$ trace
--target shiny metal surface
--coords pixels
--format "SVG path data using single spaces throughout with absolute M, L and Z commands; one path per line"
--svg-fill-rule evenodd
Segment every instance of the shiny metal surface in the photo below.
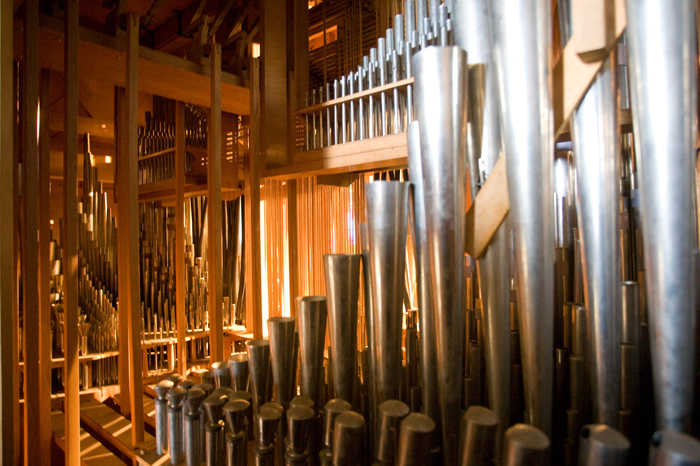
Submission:
M 499 419 L 495 412 L 487 408 L 480 406 L 470 406 L 462 418 L 460 454 L 459 462 L 460 466 L 484 466 L 492 464 L 496 455 L 494 450 L 497 431 L 499 424 Z
M 212 364 L 212 372 L 214 377 L 215 383 L 217 388 L 222 387 L 231 388 L 231 376 L 229 362 L 227 361 L 219 361 Z
M 533 426 L 524 424 L 515 424 L 506 430 L 504 441 L 504 451 L 502 457 L 502 464 L 505 466 L 538 466 L 549 464 L 548 458 L 549 456 L 550 440 L 541 430 Z
M 700 465 L 700 441 L 692 436 L 678 432 L 670 431 L 656 431 L 653 436 L 650 443 L 649 466 L 696 466 Z
M 307 397 L 312 400 L 317 410 L 321 409 L 321 385 L 323 381 L 323 364 L 326 328 L 327 308 L 326 298 L 322 296 L 308 296 L 304 297 L 297 297 L 297 315 L 299 319 L 299 331 L 301 355 L 301 362 L 300 391 L 301 395 Z
M 462 360 L 454 355 L 461 354 L 464 344 L 464 254 L 467 169 L 466 165 L 467 87 L 467 73 L 466 52 L 456 47 L 429 47 L 413 56 L 413 68 L 415 76 L 415 115 L 420 127 L 424 196 L 435 318 L 437 326 L 438 387 L 442 418 L 443 448 L 445 465 L 456 464 L 460 411 L 460 391 L 454 388 L 460 386 L 462 378 Z
M 364 432 L 364 427 L 365 421 L 361 414 L 351 411 L 346 411 L 337 416 L 334 427 L 333 438 L 333 466 L 355 466 L 361 457 L 361 448 L 357 448 L 361 443 Z
M 399 440 L 399 428 L 402 420 L 410 414 L 410 408 L 403 402 L 396 400 L 387 400 L 379 406 L 378 413 L 380 426 L 379 433 L 379 441 L 376 446 L 376 459 L 379 464 L 385 464 L 389 465 L 394 464 Z
M 419 413 L 411 413 L 401 422 L 400 427 L 396 465 L 399 466 L 420 466 L 431 464 L 430 449 L 431 451 L 433 433 L 436 429 L 436 424 L 429 416 Z
M 181 387 L 176 387 L 167 392 L 168 404 L 168 440 L 170 460 L 171 464 L 175 465 L 180 463 L 183 459 L 184 450 L 183 433 L 184 428 L 183 423 L 183 407 L 182 402 L 187 392 Z
M 436 326 L 433 305 L 433 294 L 428 243 L 421 156 L 419 123 L 415 121 L 408 126 L 408 162 L 412 188 L 412 218 L 414 227 L 413 231 L 417 287 L 420 334 L 419 343 L 420 347 L 421 395 L 421 411 L 435 421 L 438 425 L 442 426 L 439 404 L 437 365 L 437 345 Z M 441 435 L 441 428 L 436 432 Z
M 266 340 L 252 340 L 246 342 L 246 346 L 249 360 L 249 369 L 250 373 L 251 389 L 253 396 L 253 407 L 254 413 L 257 413 L 261 405 L 268 401 L 267 397 L 269 380 L 270 362 L 270 343 Z
M 327 254 L 323 255 L 326 281 L 326 292 L 330 335 L 333 381 L 333 386 L 337 397 L 353 403 L 354 398 L 353 394 L 356 376 L 357 333 L 360 265 L 361 255 L 357 254 Z
M 693 294 L 692 251 L 697 244 L 694 217 L 694 176 L 697 106 L 696 56 L 697 46 L 695 5 L 692 1 L 668 2 L 661 0 L 633 1 L 627 0 L 627 32 L 631 99 L 636 152 L 639 162 L 638 168 L 647 291 L 657 425 L 661 429 L 683 431 L 690 429 L 694 379 L 688 376 L 695 367 L 695 340 L 696 314 L 687 310 L 693 309 Z
M 376 396 L 375 403 L 377 406 L 387 400 L 400 398 L 399 386 L 401 377 L 402 357 L 401 347 L 406 237 L 407 232 L 409 183 L 389 181 L 375 181 L 365 185 L 368 239 L 370 254 L 370 264 L 374 318 L 374 350 L 376 357 L 376 370 L 374 379 Z
M 627 464 L 631 443 L 623 434 L 609 426 L 601 424 L 590 424 L 583 427 L 581 431 L 579 446 L 578 466 L 623 466 Z
M 309 436 L 314 416 L 314 412 L 311 408 L 300 406 L 295 406 L 287 409 L 287 416 L 288 448 L 285 456 L 288 464 L 305 464 L 308 457 L 308 452 L 307 447 L 309 440 Z
M 249 391 L 249 382 L 250 376 L 248 364 L 248 357 L 247 353 L 234 353 L 229 356 L 229 365 L 231 377 L 231 388 L 235 391 Z
M 366 223 L 360 224 L 363 282 L 365 308 L 365 320 L 366 344 L 368 353 L 369 371 L 369 380 L 365 383 L 369 384 L 369 421 L 370 444 L 373 445 L 375 425 L 377 398 L 375 377 L 377 365 L 376 354 L 374 350 L 375 333 L 374 316 L 374 301 L 372 295 L 372 289 L 371 266 L 367 225 Z
M 199 465 L 203 456 L 203 448 L 201 431 L 203 428 L 203 420 L 200 408 L 205 397 L 205 392 L 199 388 L 192 387 L 187 393 L 187 397 L 185 401 L 184 419 L 185 425 L 185 431 L 184 435 L 185 441 L 185 462 L 187 466 Z
M 228 402 L 224 405 L 223 409 L 226 420 L 226 425 L 228 429 L 226 436 L 226 461 L 228 466 L 245 466 L 247 463 L 246 438 L 245 425 L 247 413 L 251 406 L 249 402 L 242 399 L 237 399 Z
M 619 346 L 620 340 L 621 276 L 619 230 L 619 176 L 618 129 L 615 90 L 610 57 L 603 65 L 573 116 L 572 130 L 577 178 L 577 211 L 583 257 L 583 274 L 586 306 L 588 311 L 588 356 L 594 422 L 617 428 L 620 405 L 620 361 Z
M 286 408 L 291 398 L 291 386 L 293 382 L 293 358 L 295 327 L 295 319 L 291 317 L 272 317 L 267 320 L 273 381 L 273 385 L 274 401 Z
M 156 438 L 156 451 L 158 455 L 164 455 L 168 450 L 168 429 L 167 394 L 173 385 L 172 381 L 164 380 L 155 385 L 156 397 L 154 401 L 155 406 Z

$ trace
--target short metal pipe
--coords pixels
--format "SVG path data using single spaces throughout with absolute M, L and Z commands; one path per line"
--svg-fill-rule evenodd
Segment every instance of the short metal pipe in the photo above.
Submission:
M 480 406 L 471 406 L 462 418 L 461 425 L 461 440 L 459 466 L 487 466 L 491 465 L 495 456 L 494 450 L 497 428 L 499 424 L 499 419 L 495 412 L 487 408 Z
M 625 466 L 627 463 L 629 452 L 631 445 L 629 441 L 623 434 L 609 426 L 601 424 L 590 424 L 583 427 L 581 431 L 579 446 L 578 466 Z
M 696 466 L 700 465 L 700 441 L 692 436 L 683 433 L 671 431 L 658 431 L 653 434 L 650 444 L 649 463 L 650 466 Z
M 548 463 L 550 444 L 549 438 L 539 429 L 533 426 L 524 424 L 517 424 L 506 430 L 504 441 L 504 451 L 502 457 L 502 462 L 503 466 L 539 466 Z
M 396 463 L 397 466 L 420 466 L 431 464 L 431 454 L 433 434 L 436 429 L 436 423 L 429 417 L 420 413 L 411 413 L 401 421 L 398 444 L 398 449 Z

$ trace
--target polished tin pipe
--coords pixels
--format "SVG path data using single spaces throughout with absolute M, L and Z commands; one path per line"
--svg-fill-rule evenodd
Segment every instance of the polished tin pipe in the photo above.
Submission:
M 502 464 L 505 466 L 540 466 L 548 463 L 550 443 L 549 438 L 539 429 L 533 426 L 524 424 L 515 424 L 506 430 L 504 438 L 504 451 L 502 457 Z
M 551 4 L 549 0 L 494 0 L 489 7 L 495 70 L 498 80 L 500 112 L 505 154 L 508 158 L 507 171 L 511 223 L 513 227 L 517 277 L 517 290 L 525 395 L 526 421 L 541 430 L 547 435 L 551 434 L 553 382 L 553 338 L 554 228 L 545 227 L 553 225 L 552 167 L 554 150 L 550 80 Z
M 439 404 L 437 365 L 437 344 L 436 327 L 433 306 L 433 291 L 430 270 L 430 264 L 424 196 L 424 190 L 421 159 L 420 134 L 419 122 L 415 121 L 408 126 L 408 161 L 412 190 L 412 213 L 417 289 L 418 299 L 418 311 L 420 330 L 420 359 L 422 407 L 421 411 L 441 426 L 441 415 Z M 441 430 L 435 430 L 439 437 Z
M 459 462 L 460 466 L 490 466 L 493 462 L 495 455 L 494 450 L 497 430 L 499 423 L 499 419 L 495 412 L 487 408 L 480 406 L 470 406 L 462 419 L 461 431 L 460 458 Z
M 248 357 L 247 353 L 235 353 L 229 356 L 229 363 L 231 382 L 232 380 L 231 388 L 235 391 L 248 391 L 249 387 L 249 379 L 250 377 L 248 363 Z
M 656 431 L 653 436 L 650 443 L 649 466 L 696 466 L 700 465 L 700 441 L 689 435 L 673 431 Z
M 164 380 L 158 383 L 155 387 L 156 397 L 154 400 L 155 407 L 156 437 L 156 451 L 158 455 L 164 455 L 168 450 L 168 425 L 167 394 L 173 385 L 172 381 Z
M 374 318 L 374 351 L 376 355 L 376 371 L 374 379 L 377 397 L 374 404 L 378 405 L 389 399 L 400 399 L 400 385 L 402 361 L 401 339 L 402 335 L 402 315 L 404 291 L 404 276 L 405 266 L 409 184 L 392 181 L 375 181 L 365 185 L 371 275 Z
M 336 417 L 333 432 L 333 466 L 356 466 L 357 462 L 362 456 L 362 450 L 358 447 L 364 434 L 364 430 L 365 420 L 360 414 L 352 411 L 345 411 Z
M 398 445 L 399 427 L 402 421 L 410 412 L 410 408 L 403 402 L 396 400 L 387 400 L 379 406 L 378 410 L 379 422 L 379 441 L 376 447 L 376 458 L 378 463 L 382 465 L 391 466 L 394 464 Z
M 307 296 L 305 297 L 297 297 L 297 313 L 299 320 L 299 331 L 301 354 L 301 395 L 312 400 L 315 406 L 321 408 L 321 385 L 323 381 L 323 356 L 325 343 L 327 308 L 326 298 L 322 296 Z
M 436 423 L 429 417 L 420 413 L 411 413 L 401 421 L 399 434 L 397 458 L 396 462 L 397 466 L 420 466 L 431 464 L 431 451 Z
M 247 413 L 250 407 L 250 403 L 241 399 L 236 399 L 226 403 L 223 408 L 227 426 L 229 431 L 225 436 L 226 442 L 226 457 L 228 466 L 247 466 L 247 451 L 245 425 Z
M 256 444 L 254 449 L 256 466 L 274 466 L 275 462 L 275 448 L 274 444 L 275 438 L 275 431 L 282 415 L 282 410 L 273 408 L 263 407 L 258 412 L 255 420 L 256 424 Z M 278 441 L 282 441 L 280 438 Z
M 333 456 L 332 452 L 333 444 L 333 433 L 336 419 L 342 412 L 351 411 L 352 407 L 350 403 L 344 400 L 336 398 L 337 399 L 332 399 L 324 406 L 323 413 L 323 443 L 324 447 L 320 454 L 322 466 L 331 466 L 333 463 Z
M 287 466 L 306 465 L 308 460 L 309 453 L 307 447 L 313 419 L 315 414 L 313 409 L 305 406 L 295 406 L 287 409 L 287 429 L 289 442 L 287 450 L 285 454 L 285 463 Z
M 217 388 L 222 387 L 231 388 L 231 377 L 230 366 L 228 361 L 220 361 L 212 364 L 212 372 L 214 376 L 215 382 Z
M 694 393 L 694 378 L 689 376 L 695 369 L 695 332 L 697 316 L 691 309 L 695 309 L 692 252 L 697 246 L 697 233 L 694 217 L 695 157 L 697 104 L 696 64 L 697 46 L 695 6 L 693 2 L 667 2 L 663 0 L 633 1 L 627 0 L 627 35 L 629 54 L 629 70 L 635 146 L 639 163 L 639 184 L 647 291 L 657 425 L 660 429 L 686 431 L 690 428 Z
M 205 425 L 206 438 L 205 436 L 206 466 L 218 466 L 223 464 L 224 454 L 224 423 L 222 419 L 222 413 L 224 405 L 228 402 L 228 397 L 221 392 L 214 392 L 205 399 L 203 403 L 208 416 L 208 421 Z
M 273 389 L 275 402 L 279 403 L 286 409 L 291 398 L 291 386 L 293 382 L 293 358 L 295 327 L 295 319 L 291 317 L 272 317 L 267 320 L 268 328 L 269 342 L 273 380 Z
M 579 446 L 578 466 L 622 466 L 626 465 L 631 445 L 629 441 L 623 434 L 609 426 L 601 424 L 590 424 L 583 427 L 581 431 Z
M 620 316 L 621 298 L 620 285 L 621 279 L 619 229 L 619 175 L 618 132 L 615 90 L 610 57 L 603 65 L 573 116 L 572 129 L 577 177 L 578 212 L 583 257 L 583 273 L 586 307 L 588 311 L 588 356 L 594 422 L 617 428 L 620 405 Z
M 367 225 L 365 222 L 360 225 L 361 239 L 362 267 L 363 271 L 363 283 L 365 306 L 365 326 L 366 344 L 368 352 L 369 371 L 369 380 L 367 381 L 369 386 L 369 431 L 371 444 L 373 443 L 375 426 L 377 393 L 376 392 L 376 381 L 375 381 L 377 366 L 376 354 L 374 350 L 375 346 L 374 303 L 372 295 L 372 289 L 371 266 Z
M 253 401 L 253 396 L 249 392 L 245 391 L 234 391 L 230 397 L 230 401 L 241 399 L 249 403 L 249 405 L 246 413 L 247 435 L 247 440 L 254 440 L 254 424 Z
M 203 455 L 202 450 L 204 446 L 202 442 L 201 432 L 203 424 L 202 416 L 200 410 L 201 405 L 205 397 L 204 391 L 198 388 L 193 388 L 187 391 L 187 398 L 185 402 L 185 450 L 185 464 L 188 466 L 200 466 Z
M 182 402 L 186 394 L 186 390 L 178 386 L 170 390 L 167 395 L 168 399 L 168 439 L 170 459 L 170 464 L 177 465 L 183 461 L 184 447 L 183 436 L 183 409 Z
M 464 253 L 467 169 L 466 164 L 466 134 L 467 116 L 466 103 L 467 73 L 466 52 L 456 47 L 429 47 L 414 55 L 413 68 L 415 76 L 415 100 L 416 118 L 420 125 L 420 134 L 425 207 L 435 319 L 437 325 L 439 398 L 442 411 L 443 448 L 445 465 L 456 464 L 461 398 L 458 388 L 462 379 L 462 360 L 454 355 L 461 354 L 464 347 Z
M 328 316 L 330 333 L 333 385 L 337 397 L 353 403 L 354 397 L 353 393 L 356 380 L 357 328 L 358 317 L 359 279 L 361 254 L 325 254 L 324 263 L 326 282 Z
M 257 413 L 261 405 L 268 401 L 267 395 L 268 391 L 270 364 L 270 342 L 266 340 L 252 340 L 246 342 L 249 365 L 251 388 L 253 396 L 253 407 L 254 413 Z

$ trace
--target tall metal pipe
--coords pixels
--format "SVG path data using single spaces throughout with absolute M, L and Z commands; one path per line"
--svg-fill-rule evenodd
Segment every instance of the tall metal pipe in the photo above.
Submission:
M 250 376 L 248 364 L 248 357 L 247 353 L 235 353 L 229 356 L 229 365 L 231 376 L 231 382 L 232 380 L 231 388 L 235 391 L 248 391 L 249 387 L 249 380 Z
M 254 413 L 257 413 L 261 405 L 268 401 L 267 397 L 269 380 L 270 362 L 270 342 L 266 340 L 252 340 L 246 342 L 246 346 L 248 355 L 251 386 L 251 390 L 253 395 L 253 407 Z
M 223 408 L 226 419 L 226 424 L 229 431 L 226 435 L 226 457 L 228 466 L 246 466 L 247 462 L 246 438 L 247 436 L 244 427 L 246 419 L 246 414 L 250 407 L 250 403 L 244 400 L 239 399 L 227 402 Z
M 492 464 L 495 456 L 494 450 L 497 428 L 499 424 L 499 420 L 495 412 L 487 408 L 480 406 L 470 406 L 464 416 L 462 417 L 460 455 L 459 466 L 487 466 Z
M 154 400 L 155 409 L 156 435 L 156 451 L 158 455 L 164 455 L 168 450 L 168 427 L 167 394 L 173 385 L 172 381 L 164 380 L 155 385 L 156 398 Z
M 411 413 L 401 421 L 399 434 L 397 458 L 396 464 L 399 466 L 420 466 L 432 463 L 430 455 L 436 424 L 432 418 L 420 413 Z
M 442 426 L 439 404 L 437 366 L 437 345 L 436 326 L 433 305 L 433 291 L 430 273 L 430 267 L 422 169 L 421 161 L 420 130 L 418 121 L 413 121 L 408 128 L 408 162 L 412 188 L 412 210 L 413 228 L 418 304 L 418 312 L 420 327 L 420 358 L 422 407 L 421 411 L 435 421 L 438 425 Z M 436 429 L 435 434 L 440 438 L 441 429 Z
M 459 388 L 462 380 L 462 360 L 454 355 L 462 354 L 464 346 L 464 253 L 466 197 L 466 152 L 467 98 L 466 93 L 468 77 L 467 72 L 466 53 L 457 47 L 428 47 L 413 57 L 413 67 L 415 78 L 415 108 L 420 127 L 424 196 L 435 318 L 437 326 L 438 387 L 442 418 L 443 448 L 445 465 L 456 465 L 461 397 Z
M 326 298 L 322 296 L 308 296 L 304 297 L 297 297 L 297 314 L 299 318 L 299 332 L 301 352 L 301 395 L 310 398 L 313 402 L 317 410 L 321 408 L 321 387 L 323 376 L 323 355 L 325 343 L 327 309 Z
M 620 335 L 621 281 L 619 228 L 619 167 L 617 111 L 615 97 L 615 84 L 611 67 L 611 61 L 608 57 L 573 116 L 572 130 L 577 177 L 578 213 L 583 255 L 583 274 L 586 306 L 588 313 L 588 331 L 589 339 L 588 352 L 593 414 L 593 421 L 617 428 L 620 407 Z
M 363 283 L 365 307 L 365 326 L 366 344 L 368 352 L 369 376 L 367 381 L 369 394 L 369 417 L 368 415 L 370 442 L 370 450 L 373 445 L 374 440 L 374 436 L 377 400 L 376 385 L 375 377 L 377 364 L 376 359 L 376 354 L 374 350 L 375 345 L 374 304 L 372 293 L 371 263 L 370 259 L 369 242 L 366 222 L 360 225 L 363 278 Z
M 553 337 L 554 229 L 546 226 L 553 225 L 552 167 L 554 146 L 550 82 L 551 2 L 547 0 L 494 0 L 489 9 L 495 71 L 498 78 L 500 113 L 505 153 L 508 158 L 507 168 L 508 190 L 510 202 L 510 218 L 514 232 L 520 336 L 525 395 L 526 421 L 541 430 L 547 435 L 551 435 L 553 382 Z
M 583 427 L 581 431 L 579 447 L 578 466 L 622 466 L 626 465 L 631 445 L 629 441 L 623 434 L 607 425 L 599 424 L 591 424 Z
M 273 389 L 275 402 L 279 403 L 286 409 L 290 400 L 291 389 L 291 385 L 293 381 L 292 373 L 295 325 L 295 319 L 291 317 L 272 317 L 267 320 L 268 327 L 269 343 L 273 380 Z
M 653 436 L 650 443 L 649 466 L 696 466 L 700 465 L 700 441 L 689 435 L 673 431 L 656 431 Z
M 660 429 L 686 431 L 690 428 L 693 403 L 694 378 L 689 376 L 695 369 L 695 341 L 696 313 L 688 311 L 695 309 L 692 252 L 697 245 L 697 233 L 694 219 L 695 155 L 697 104 L 696 58 L 697 46 L 695 6 L 693 2 L 668 2 L 661 0 L 633 1 L 627 0 L 627 34 L 629 54 L 629 70 L 635 146 L 639 164 L 638 168 L 647 291 L 657 425 Z
M 502 457 L 502 464 L 505 466 L 540 466 L 548 463 L 550 440 L 541 430 L 533 426 L 524 424 L 515 424 L 506 430 L 504 438 L 504 451 Z
M 331 350 L 333 385 L 337 397 L 353 403 L 354 398 L 353 394 L 356 376 L 357 333 L 359 288 L 360 254 L 326 254 L 324 258 Z

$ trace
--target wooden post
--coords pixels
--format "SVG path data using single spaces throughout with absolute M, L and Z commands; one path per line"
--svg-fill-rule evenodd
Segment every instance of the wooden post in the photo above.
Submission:
M 14 375 L 16 369 L 14 337 L 15 333 L 15 297 L 14 287 L 15 281 L 14 264 L 15 244 L 14 237 L 15 223 L 8 219 L 14 219 L 14 198 L 15 194 L 14 171 L 14 121 L 13 50 L 14 36 L 13 19 L 14 5 L 12 0 L 1 0 L 0 5 L 0 217 L 7 220 L 0 223 L 0 430 L 0 463 L 5 464 L 17 464 L 19 451 L 16 447 L 19 437 L 19 429 L 15 427 L 19 417 L 19 405 L 13 389 L 17 379 Z
M 211 103 L 210 116 L 208 124 L 208 207 L 207 217 L 208 237 L 208 301 L 210 328 L 210 363 L 224 360 L 223 337 L 223 317 L 222 313 L 223 297 L 221 219 L 222 212 L 221 205 L 221 188 L 222 184 L 221 171 L 221 45 L 212 41 L 210 58 L 211 64 Z
M 64 159 L 64 232 L 63 236 L 64 308 L 64 378 L 65 396 L 64 401 L 65 423 L 65 460 L 67 465 L 77 465 L 80 460 L 80 417 L 79 392 L 78 318 L 78 203 L 77 162 L 78 140 L 77 128 L 78 106 L 78 71 L 79 5 L 78 0 L 66 0 L 64 42 L 64 87 L 65 111 L 64 118 L 65 136 Z
M 175 279 L 177 334 L 177 353 L 178 371 L 185 378 L 187 371 L 187 356 L 186 335 L 187 327 L 185 303 L 185 289 L 186 285 L 185 266 L 184 188 L 185 178 L 185 104 L 179 100 L 176 104 L 175 125 L 175 170 L 176 186 L 175 209 Z
M 141 348 L 140 335 L 141 331 L 138 259 L 138 247 L 137 243 L 139 234 L 137 165 L 138 85 L 138 45 L 139 22 L 138 15 L 129 14 L 127 20 L 126 81 L 126 93 L 125 118 L 122 122 L 121 144 L 123 159 L 120 164 L 119 189 L 119 219 L 121 224 L 119 228 L 119 256 L 121 260 L 119 270 L 119 283 L 120 317 L 129 319 L 129 379 L 131 383 L 130 397 L 132 429 L 132 444 L 136 445 L 144 441 L 143 402 Z
M 24 161 L 23 165 L 24 191 L 24 231 L 22 267 L 23 302 L 23 316 L 22 327 L 23 331 L 24 379 L 24 461 L 26 465 L 40 464 L 40 449 L 34 446 L 35 439 L 40 438 L 39 423 L 31 421 L 40 418 L 39 405 L 40 401 L 39 388 L 40 376 L 39 347 L 36 343 L 39 339 L 38 260 L 38 154 L 37 131 L 38 79 L 39 68 L 38 63 L 38 0 L 27 0 L 24 32 L 25 46 L 25 65 L 23 69 L 24 97 L 22 103 L 24 115 Z
M 40 372 L 39 401 L 39 419 L 49 419 L 51 415 L 51 361 L 52 357 L 51 338 L 50 269 L 49 245 L 51 236 L 50 213 L 50 110 L 50 70 L 41 69 L 40 105 L 39 169 L 39 191 L 38 195 L 39 205 L 39 226 L 39 347 Z M 39 443 L 41 464 L 50 464 L 51 458 L 51 446 L 52 432 L 50 422 L 40 422 L 40 434 Z
M 260 113 L 259 83 L 260 71 L 259 59 L 252 59 L 250 69 L 250 97 L 251 103 L 249 155 L 246 162 L 245 173 L 245 241 L 246 307 L 246 325 L 248 332 L 252 332 L 255 339 L 261 339 L 263 335 L 262 328 L 261 261 L 260 222 L 260 137 L 259 129 Z

